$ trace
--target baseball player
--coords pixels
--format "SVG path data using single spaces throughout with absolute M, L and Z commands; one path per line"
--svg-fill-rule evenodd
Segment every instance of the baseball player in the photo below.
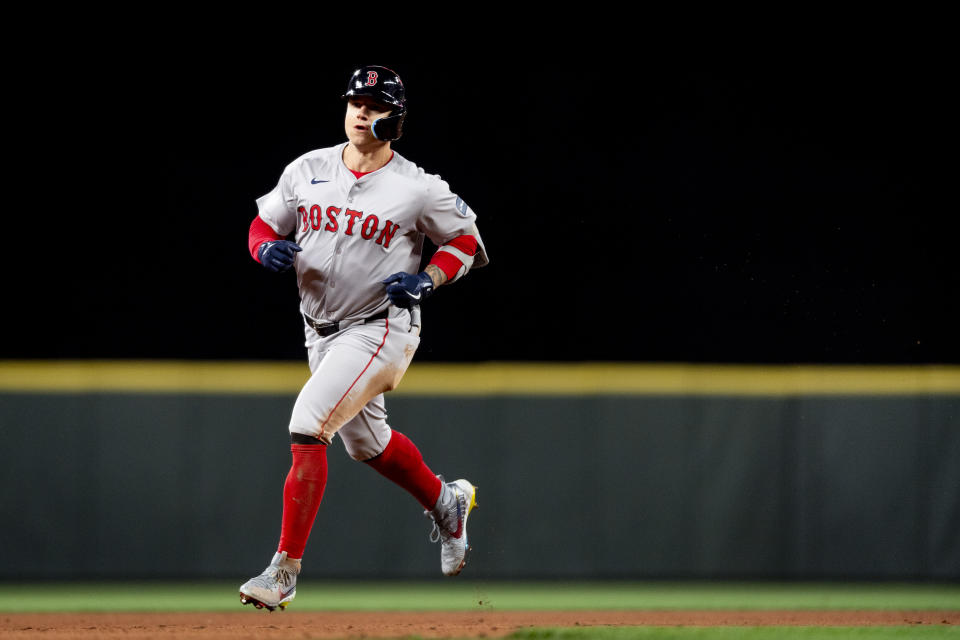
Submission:
M 327 448 L 338 433 L 352 459 L 362 461 L 412 494 L 433 522 L 430 540 L 441 543 L 441 570 L 446 575 L 457 575 L 466 563 L 468 516 L 476 505 L 476 488 L 464 478 L 448 483 L 432 472 L 411 440 L 388 424 L 383 395 L 397 386 L 420 343 L 420 305 L 438 288 L 489 262 L 471 210 L 438 176 L 429 174 L 391 149 L 391 142 L 400 138 L 406 113 L 405 90 L 397 73 L 383 66 L 364 66 L 354 72 L 346 90 L 345 143 L 306 153 L 287 165 L 274 189 L 257 200 L 259 213 L 250 226 L 249 247 L 252 257 L 270 271 L 296 270 L 311 374 L 295 402 L 290 421 L 292 464 L 284 485 L 282 522 L 278 548 L 266 570 L 240 586 L 240 602 L 272 611 L 293 601 L 305 547 L 323 495 L 327 476 Z M 439 248 L 424 270 L 418 273 L 425 236 Z

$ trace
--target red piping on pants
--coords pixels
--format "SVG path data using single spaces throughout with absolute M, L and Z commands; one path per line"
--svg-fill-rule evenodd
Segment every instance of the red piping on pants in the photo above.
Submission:
M 385 319 L 386 325 L 386 330 L 382 340 L 376 351 L 371 357 L 364 369 L 358 375 L 332 409 L 327 418 L 321 425 L 319 434 L 322 440 L 324 433 L 325 425 L 329 422 L 338 407 L 370 366 L 382 349 L 389 334 L 389 318 Z

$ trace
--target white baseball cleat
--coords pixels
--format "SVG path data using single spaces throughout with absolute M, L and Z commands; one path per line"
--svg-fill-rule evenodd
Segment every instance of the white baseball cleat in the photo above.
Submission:
M 464 478 L 450 483 L 444 483 L 436 505 L 432 511 L 424 511 L 425 515 L 435 521 L 430 536 L 431 542 L 441 542 L 441 568 L 444 575 L 453 576 L 459 574 L 465 564 L 466 553 L 469 549 L 466 525 L 468 517 L 473 508 L 477 507 L 476 498 L 477 488 Z
M 259 575 L 249 580 L 240 587 L 240 600 L 243 605 L 252 604 L 258 609 L 265 608 L 272 612 L 279 606 L 282 610 L 295 598 L 297 576 L 301 569 L 301 561 L 294 559 L 288 559 L 286 551 L 275 554 L 269 566 Z

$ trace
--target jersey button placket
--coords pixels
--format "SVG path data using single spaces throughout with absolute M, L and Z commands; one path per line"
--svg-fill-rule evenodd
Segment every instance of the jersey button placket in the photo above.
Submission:
M 337 256 L 341 256 L 343 251 L 343 243 L 346 242 L 346 234 L 342 231 L 337 235 L 334 254 Z M 359 187 L 356 182 L 352 184 L 347 193 L 348 197 L 346 202 L 351 205 L 354 201 L 355 189 Z M 336 269 L 331 269 L 331 278 L 328 283 L 330 288 L 335 288 L 336 284 L 335 280 L 333 278 L 333 273 Z
M 335 250 L 336 255 L 342 255 L 342 248 L 341 244 L 343 236 L 342 235 L 337 238 L 336 252 Z M 353 184 L 348 192 L 347 203 L 353 203 L 353 194 L 356 184 Z
M 344 230 L 341 228 L 336 234 L 334 255 L 338 256 L 342 255 L 342 245 L 345 240 Z M 326 285 L 333 290 L 336 286 L 335 274 L 338 266 L 338 262 L 335 257 L 331 265 L 329 278 Z M 353 203 L 353 184 L 347 191 L 347 203 Z

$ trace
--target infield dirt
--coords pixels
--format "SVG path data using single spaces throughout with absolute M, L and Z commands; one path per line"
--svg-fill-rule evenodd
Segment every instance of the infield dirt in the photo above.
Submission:
M 427 638 L 458 637 L 499 637 L 527 627 L 630 626 L 637 625 L 670 626 L 795 626 L 960 625 L 960 611 L 565 611 L 490 611 L 463 612 L 350 612 L 242 611 L 235 613 L 110 613 L 0 614 L 0 637 L 15 639 L 33 638 L 62 639 L 122 638 L 140 640 L 148 638 L 184 638 L 210 640 L 218 639 L 393 638 L 416 636 Z

